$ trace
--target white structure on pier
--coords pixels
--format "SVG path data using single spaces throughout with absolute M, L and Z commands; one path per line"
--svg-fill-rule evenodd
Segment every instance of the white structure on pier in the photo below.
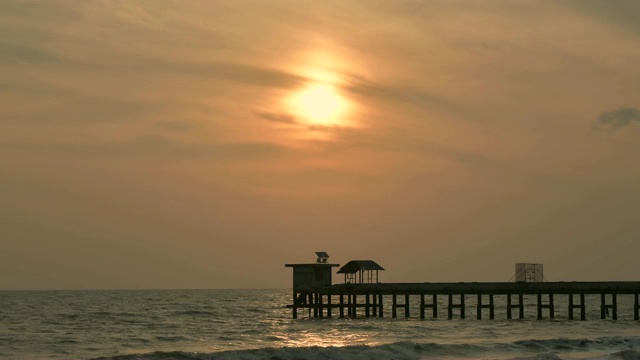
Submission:
M 515 263 L 515 282 L 542 282 L 545 280 L 543 274 L 543 264 L 527 263 Z

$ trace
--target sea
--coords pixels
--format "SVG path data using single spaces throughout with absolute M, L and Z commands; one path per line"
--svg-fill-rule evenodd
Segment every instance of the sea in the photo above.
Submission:
M 500 359 L 640 359 L 640 322 L 633 320 L 633 297 L 619 296 L 618 320 L 600 319 L 600 297 L 587 295 L 587 321 L 568 320 L 566 297 L 556 296 L 556 319 L 536 320 L 536 298 L 525 297 L 525 319 L 506 320 L 505 299 L 497 295 L 495 320 L 477 319 L 473 296 L 467 298 L 466 318 L 446 319 L 446 297 L 439 298 L 441 318 L 420 320 L 417 305 L 411 308 L 410 318 L 390 318 L 390 304 L 386 304 L 384 318 L 339 318 L 314 319 L 305 311 L 300 311 L 298 319 L 293 319 L 291 309 L 285 308 L 292 300 L 291 290 L 285 289 L 261 290 L 136 290 L 108 291 L 0 291 L 0 359 L 192 359 Z

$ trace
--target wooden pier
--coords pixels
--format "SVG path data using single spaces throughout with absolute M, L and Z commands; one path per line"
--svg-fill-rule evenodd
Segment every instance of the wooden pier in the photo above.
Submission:
M 618 295 L 630 295 L 634 297 L 633 312 L 633 320 L 640 320 L 640 282 L 463 282 L 459 283 L 384 283 L 340 284 L 316 287 L 311 289 L 293 289 L 293 304 L 287 306 L 292 309 L 293 318 L 297 318 L 299 310 L 307 310 L 310 317 L 319 318 L 336 316 L 343 317 L 385 317 L 385 299 L 391 298 L 391 317 L 398 317 L 398 309 L 402 317 L 411 318 L 410 307 L 411 301 L 419 301 L 419 314 L 412 314 L 422 319 L 440 317 L 438 299 L 443 296 L 447 299 L 446 307 L 447 319 L 453 319 L 455 314 L 461 318 L 465 318 L 468 305 L 465 301 L 470 296 L 475 299 L 476 319 L 483 319 L 483 310 L 487 310 L 489 319 L 495 319 L 495 296 L 506 296 L 506 313 L 508 319 L 516 318 L 523 319 L 525 309 L 524 296 L 528 295 L 536 297 L 537 319 L 554 318 L 559 310 L 555 304 L 560 296 L 566 297 L 568 319 L 572 320 L 577 317 L 581 320 L 586 320 L 586 308 L 585 295 L 600 295 L 600 318 L 604 319 L 609 316 L 614 320 L 618 318 Z

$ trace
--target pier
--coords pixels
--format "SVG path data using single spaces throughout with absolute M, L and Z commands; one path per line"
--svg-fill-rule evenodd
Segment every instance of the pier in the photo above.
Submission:
M 524 296 L 534 296 L 537 319 L 552 319 L 561 311 L 566 311 L 570 320 L 577 319 L 586 320 L 586 295 L 600 295 L 600 319 L 618 319 L 618 295 L 633 296 L 633 320 L 640 320 L 640 281 L 584 282 L 529 282 L 525 281 L 507 282 L 467 282 L 445 283 L 432 282 L 416 283 L 378 283 L 378 270 L 385 270 L 374 262 L 367 260 L 351 261 L 337 273 L 345 273 L 345 284 L 331 284 L 331 269 L 340 265 L 326 263 L 328 256 L 319 258 L 318 263 L 308 264 L 286 264 L 294 269 L 293 303 L 287 306 L 292 309 L 292 317 L 297 319 L 299 310 L 308 311 L 309 317 L 317 318 L 346 317 L 400 317 L 440 318 L 444 310 L 448 319 L 467 317 L 468 299 L 472 299 L 477 319 L 482 319 L 486 313 L 488 319 L 494 319 L 496 310 L 495 296 L 506 296 L 506 319 L 525 318 Z M 567 305 L 565 309 L 559 309 L 556 305 L 559 297 L 565 297 Z M 446 300 L 446 309 L 440 309 L 439 298 Z M 412 304 L 419 309 L 418 313 L 411 314 Z M 390 304 L 391 309 L 385 309 Z
M 634 320 L 640 320 L 640 282 L 555 282 L 533 283 L 498 282 L 480 282 L 466 283 L 391 283 L 369 284 L 338 284 L 304 291 L 294 291 L 294 303 L 287 306 L 293 309 L 293 318 L 297 318 L 299 309 L 306 309 L 313 313 L 313 317 L 318 318 L 337 316 L 342 317 L 356 317 L 359 313 L 367 317 L 384 317 L 386 311 L 390 311 L 390 317 L 397 318 L 399 313 L 402 317 L 439 318 L 444 310 L 448 319 L 454 318 L 454 313 L 461 318 L 467 318 L 465 298 L 470 294 L 475 300 L 476 318 L 483 319 L 483 310 L 488 310 L 488 319 L 494 319 L 496 306 L 494 300 L 495 296 L 506 296 L 507 300 L 506 309 L 507 319 L 524 318 L 524 295 L 533 295 L 536 299 L 537 319 L 552 318 L 560 311 L 567 311 L 569 319 L 586 320 L 586 310 L 585 295 L 600 295 L 601 299 L 600 310 L 601 318 L 605 319 L 608 315 L 615 320 L 618 314 L 617 295 L 632 295 L 634 299 Z M 565 309 L 558 309 L 554 304 L 559 296 L 567 297 L 569 306 Z M 419 314 L 410 314 L 410 305 L 412 301 L 419 302 Z M 448 300 L 446 309 L 439 309 L 438 299 L 441 295 Z M 391 297 L 391 309 L 384 309 L 384 299 Z

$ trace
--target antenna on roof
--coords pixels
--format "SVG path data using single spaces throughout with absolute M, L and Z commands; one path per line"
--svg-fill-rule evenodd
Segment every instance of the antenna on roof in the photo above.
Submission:
M 315 253 L 317 256 L 317 263 L 327 263 L 327 258 L 328 260 L 329 256 L 326 252 L 315 252 Z

